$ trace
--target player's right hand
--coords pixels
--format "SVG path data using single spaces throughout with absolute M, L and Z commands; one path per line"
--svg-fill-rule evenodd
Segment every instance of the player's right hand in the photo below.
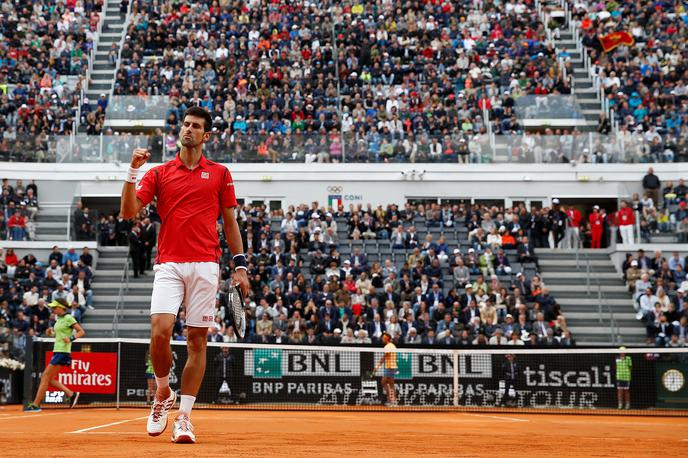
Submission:
M 141 148 L 136 148 L 133 153 L 130 165 L 133 168 L 137 169 L 144 165 L 150 157 L 151 153 L 147 149 Z

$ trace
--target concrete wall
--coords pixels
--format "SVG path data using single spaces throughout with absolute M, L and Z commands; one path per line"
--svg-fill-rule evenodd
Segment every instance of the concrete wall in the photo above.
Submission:
M 484 199 L 509 197 L 515 200 L 532 199 L 547 200 L 553 197 L 598 198 L 612 198 L 642 191 L 640 183 L 647 169 L 646 164 L 583 164 L 575 166 L 562 164 L 307 164 L 229 164 L 237 186 L 237 197 L 249 200 L 280 200 L 283 205 L 315 201 L 327 205 L 330 196 L 341 196 L 344 204 L 391 203 L 403 204 L 407 198 L 467 198 Z M 128 164 L 49 164 L 3 163 L 0 167 L 0 177 L 36 179 L 39 186 L 41 202 L 71 202 L 71 196 L 109 197 L 119 196 Z M 653 167 L 662 181 L 686 177 L 688 171 L 673 164 L 658 164 Z

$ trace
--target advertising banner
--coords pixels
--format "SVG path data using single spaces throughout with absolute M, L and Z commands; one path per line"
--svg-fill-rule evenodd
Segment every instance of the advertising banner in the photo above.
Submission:
M 117 360 L 117 353 L 77 352 L 71 352 L 72 361 L 71 366 L 63 366 L 58 375 L 59 381 L 72 390 L 84 393 L 97 394 L 116 394 Z M 54 353 L 48 351 L 45 355 L 45 364 L 48 365 Z M 55 391 L 51 387 L 49 391 Z

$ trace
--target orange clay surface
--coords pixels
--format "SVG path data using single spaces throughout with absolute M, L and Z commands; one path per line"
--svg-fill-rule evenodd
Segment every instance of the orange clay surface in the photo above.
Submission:
M 685 456 L 688 449 L 688 418 L 626 416 L 468 413 L 464 412 L 384 412 L 240 411 L 194 410 L 192 418 L 198 442 L 192 445 L 170 444 L 171 417 L 166 431 L 159 437 L 149 437 L 145 431 L 145 421 L 148 411 L 143 409 L 99 409 L 45 410 L 40 413 L 23 413 L 18 406 L 0 407 L 0 456 L 32 456 L 83 457 L 118 456 L 126 457 L 215 456 L 346 457 L 479 456 L 528 458 L 534 456 L 563 457 L 576 456 L 615 457 L 646 456 Z

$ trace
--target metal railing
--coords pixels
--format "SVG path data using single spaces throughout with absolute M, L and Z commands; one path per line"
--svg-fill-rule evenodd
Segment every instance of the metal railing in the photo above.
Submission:
M 93 43 L 94 45 L 89 52 L 88 59 L 88 65 L 85 77 L 85 85 L 82 81 L 79 97 L 79 102 L 77 107 L 76 118 L 74 122 L 75 126 L 71 135 L 75 135 L 81 123 L 81 108 L 85 95 L 86 87 L 90 85 L 91 74 L 93 71 L 93 67 L 97 51 L 102 35 L 103 24 L 105 20 L 107 4 L 103 4 L 103 9 L 99 14 L 99 19 L 96 33 L 96 37 Z
M 117 59 L 114 72 L 112 84 L 109 93 L 108 101 L 113 97 L 114 91 L 116 76 L 118 70 L 121 62 L 121 57 L 124 41 L 127 34 L 127 26 L 131 23 L 132 7 L 135 1 L 131 0 L 128 3 L 128 7 L 126 15 L 124 19 L 124 24 L 121 35 L 119 43 L 119 50 L 117 55 Z
M 603 313 L 607 313 L 609 321 L 609 328 L 610 344 L 615 345 L 621 342 L 620 332 L 618 324 L 616 321 L 612 307 L 604 298 L 601 287 L 601 283 L 598 276 L 593 276 L 596 284 L 597 300 L 597 305 L 598 323 L 603 324 L 604 322 Z M 593 298 L 593 292 L 590 279 L 592 273 L 591 260 L 588 252 L 583 252 L 583 257 L 585 262 L 586 294 L 589 298 Z M 580 250 L 577 244 L 575 248 L 576 269 L 580 272 Z
M 566 23 L 573 36 L 577 52 L 581 52 L 582 63 L 587 77 L 591 79 L 593 87 L 596 93 L 596 96 L 601 103 L 603 111 L 609 120 L 611 116 L 610 107 L 605 96 L 604 86 L 600 80 L 599 75 L 590 73 L 593 65 L 587 49 L 582 43 L 579 26 L 573 21 L 573 15 L 567 0 L 560 0 L 560 4 L 565 14 Z
M 113 316 L 112 329 L 112 337 L 119 337 L 119 324 L 121 320 L 121 315 L 123 315 L 124 301 L 125 296 L 128 294 L 129 286 L 129 255 L 127 253 L 122 274 L 117 300 Z
M 609 319 L 609 327 L 610 343 L 613 345 L 617 344 L 619 340 L 619 331 L 613 311 L 610 305 L 604 299 L 601 288 L 601 283 L 598 276 L 596 274 L 594 277 L 597 288 L 598 318 L 600 324 L 604 323 L 603 316 L 603 307 L 605 310 Z M 586 268 L 588 279 L 590 276 L 591 271 L 590 262 L 591 262 L 588 254 L 586 253 Z M 592 292 L 588 288 L 588 295 Z

